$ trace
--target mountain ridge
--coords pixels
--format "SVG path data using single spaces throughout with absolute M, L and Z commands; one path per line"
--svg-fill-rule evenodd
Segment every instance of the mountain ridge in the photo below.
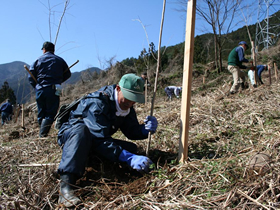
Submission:
M 0 64 L 0 84 L 4 84 L 5 81 L 7 81 L 9 85 L 14 91 L 18 103 L 26 103 L 31 97 L 35 95 L 35 92 L 33 88 L 29 83 L 28 78 L 28 72 L 24 69 L 24 65 L 25 65 L 29 68 L 31 66 L 26 63 L 21 61 L 11 61 L 13 62 L 2 64 Z M 62 84 L 64 85 L 69 84 L 74 84 L 80 80 L 83 73 L 83 72 L 88 71 L 92 73 L 97 71 L 98 75 L 102 70 L 96 67 L 92 67 L 78 72 L 72 72 L 71 78 L 70 78 Z

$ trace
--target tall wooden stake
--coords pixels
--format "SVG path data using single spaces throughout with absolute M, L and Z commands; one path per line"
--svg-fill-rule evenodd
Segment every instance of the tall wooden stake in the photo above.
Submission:
M 194 49 L 194 36 L 195 24 L 196 4 L 196 0 L 188 0 L 187 16 L 186 23 L 185 46 L 184 58 L 183 81 L 182 101 L 181 108 L 181 133 L 179 145 L 179 149 L 178 160 L 181 162 L 187 161 L 188 157 L 188 143 L 189 127 L 190 105 L 191 94 L 192 76 L 193 55 Z
M 148 86 L 147 88 L 148 82 L 147 84 L 148 80 L 146 78 L 145 83 L 145 105 L 147 105 L 147 96 Z
M 276 81 L 278 81 L 278 75 L 276 63 L 274 63 L 275 77 Z
M 253 65 L 254 66 L 256 67 L 256 62 L 257 64 L 256 60 L 255 49 L 254 41 L 251 41 L 252 51 Z M 257 86 L 259 82 L 257 81 L 259 81 L 257 73 L 257 69 L 255 69 L 254 73 L 254 77 L 255 83 Z
M 22 104 L 22 128 L 24 128 L 24 104 Z
M 266 64 L 268 69 L 269 75 L 269 80 L 270 86 L 272 84 L 271 73 L 271 69 L 268 64 Z

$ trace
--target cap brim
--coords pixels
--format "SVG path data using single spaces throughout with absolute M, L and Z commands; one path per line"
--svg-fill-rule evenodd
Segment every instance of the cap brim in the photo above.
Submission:
M 145 97 L 143 93 L 137 93 L 133 92 L 135 93 L 129 91 L 126 89 L 121 87 L 121 91 L 122 91 L 124 97 L 129 100 L 132 101 L 140 103 L 145 103 Z

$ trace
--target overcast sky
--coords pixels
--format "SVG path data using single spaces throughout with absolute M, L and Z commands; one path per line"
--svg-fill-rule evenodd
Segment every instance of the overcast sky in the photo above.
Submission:
M 106 66 L 106 61 L 115 56 L 115 61 L 121 61 L 126 58 L 131 57 L 137 58 L 143 48 L 148 48 L 148 42 L 154 42 L 157 50 L 163 5 L 163 0 L 71 0 L 62 22 L 56 45 L 56 54 L 64 58 L 69 66 L 79 59 L 79 63 L 71 69 L 72 72 L 84 70 L 90 67 L 98 67 L 102 69 Z M 15 61 L 23 61 L 30 65 L 42 54 L 41 48 L 44 41 L 50 41 L 54 42 L 59 22 L 64 6 L 64 0 L 49 0 L 52 14 L 50 21 L 52 26 L 50 38 L 48 0 L 0 0 L 1 4 L 0 21 L 1 34 L 0 32 L 1 47 L 0 64 L 9 63 Z M 186 16 L 185 12 L 178 12 L 180 5 L 176 4 L 176 0 L 167 0 L 162 37 L 162 46 L 170 46 L 178 44 L 184 41 Z M 198 19 L 196 22 L 196 27 L 195 36 L 201 34 L 205 29 L 206 23 Z M 257 1 L 251 0 L 256 3 L 254 9 L 257 11 Z M 250 20 L 252 25 L 255 20 Z

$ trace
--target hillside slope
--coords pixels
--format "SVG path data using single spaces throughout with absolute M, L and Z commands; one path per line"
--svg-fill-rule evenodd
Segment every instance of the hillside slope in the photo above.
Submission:
M 280 192 L 279 186 L 280 174 L 279 156 L 280 136 L 278 131 L 280 124 L 280 83 L 273 78 L 270 86 L 268 74 L 264 73 L 263 78 L 266 85 L 253 89 L 247 89 L 235 95 L 228 97 L 224 94 L 229 88 L 229 83 L 232 79 L 230 74 L 223 74 L 216 78 L 206 78 L 206 83 L 202 84 L 202 75 L 193 79 L 190 117 L 189 140 L 189 161 L 184 164 L 177 164 L 178 149 L 180 134 L 180 118 L 181 100 L 165 101 L 165 95 L 157 94 L 155 102 L 154 113 L 158 120 L 159 126 L 157 132 L 152 136 L 150 156 L 157 168 L 147 175 L 141 175 L 124 165 L 109 162 L 105 159 L 92 154 L 89 160 L 88 166 L 84 175 L 76 184 L 80 187 L 76 192 L 84 202 L 75 209 L 223 209 L 275 209 L 280 208 L 279 202 Z M 61 209 L 57 204 L 59 193 L 59 177 L 56 171 L 61 157 L 61 150 L 57 144 L 56 139 L 57 131 L 52 129 L 49 138 L 38 139 L 38 129 L 34 114 L 25 113 L 23 130 L 21 117 L 17 123 L 13 122 L 1 127 L 0 168 L 0 209 Z M 146 105 L 137 103 L 135 107 L 140 123 L 150 112 L 150 103 Z M 147 140 L 134 142 L 139 146 L 139 154 L 145 154 Z M 119 139 L 126 139 L 120 132 L 113 136 Z M 85 88 L 81 90 L 79 85 L 80 91 L 90 91 L 96 87 Z M 63 101 L 70 100 L 69 95 L 64 97 Z

